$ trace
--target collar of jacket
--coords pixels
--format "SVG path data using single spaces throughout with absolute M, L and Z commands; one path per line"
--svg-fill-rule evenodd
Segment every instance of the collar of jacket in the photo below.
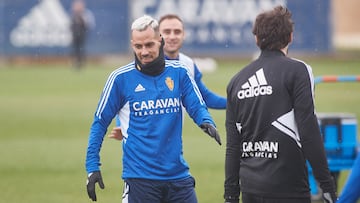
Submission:
M 262 49 L 261 54 L 260 56 L 264 57 L 273 56 L 285 56 L 285 55 L 282 51 L 278 50 L 263 50 Z

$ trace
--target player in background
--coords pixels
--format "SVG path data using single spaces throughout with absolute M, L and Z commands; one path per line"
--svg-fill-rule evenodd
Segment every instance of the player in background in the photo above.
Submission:
M 161 17 L 159 21 L 159 29 L 162 36 L 165 42 L 164 49 L 165 59 L 170 60 L 177 60 L 181 62 L 186 65 L 189 69 L 192 76 L 194 78 L 197 85 L 208 108 L 217 109 L 226 109 L 226 98 L 220 96 L 213 92 L 209 90 L 201 80 L 202 74 L 193 60 L 188 56 L 180 52 L 182 46 L 185 39 L 185 34 L 184 25 L 182 19 L 178 15 L 172 14 L 168 14 Z M 120 123 L 117 115 L 116 117 L 116 127 L 114 127 L 109 135 L 110 138 L 114 138 L 120 140 L 122 139 Z
M 89 30 L 95 28 L 95 19 L 92 12 L 87 8 L 84 0 L 73 0 L 72 4 L 70 29 L 72 33 L 72 50 L 73 64 L 75 68 L 80 69 L 84 64 L 86 56 L 86 52 L 85 47 L 88 34 Z
M 122 148 L 123 152 L 122 165 L 122 177 L 124 181 L 123 202 L 139 203 L 148 202 L 156 203 L 167 202 L 179 202 L 196 203 L 195 182 L 189 171 L 189 167 L 183 157 L 182 138 L 182 124 L 183 112 L 181 108 L 185 107 L 189 115 L 201 129 L 221 145 L 220 137 L 210 114 L 196 84 L 188 71 L 187 67 L 177 61 L 165 60 L 163 50 L 164 42 L 160 34 L 158 22 L 150 16 L 143 16 L 133 22 L 131 28 L 131 43 L 135 56 L 135 60 L 113 71 L 108 78 L 99 101 L 90 130 L 86 159 L 86 170 L 88 174 L 87 183 L 87 191 L 89 198 L 94 201 L 98 200 L 95 191 L 96 182 L 104 190 L 104 185 L 100 170 L 100 151 L 106 131 L 116 114 L 119 114 L 123 136 Z
M 323 192 L 323 198 L 326 203 L 336 203 L 336 192 L 335 183 L 329 170 L 322 139 L 314 107 L 314 82 L 311 67 L 301 61 L 287 57 L 289 44 L 293 41 L 293 22 L 291 18 L 292 14 L 286 7 L 278 6 L 273 9 L 257 15 L 253 28 L 256 44 L 261 50 L 260 56 L 244 68 L 232 78 L 227 87 L 226 131 L 227 137 L 225 167 L 225 190 L 224 197 L 226 203 L 238 203 L 241 190 L 242 198 L 242 203 L 311 203 L 311 198 L 308 177 L 308 170 L 306 162 L 308 160 Z
M 360 154 L 358 154 L 350 173 L 347 180 L 339 197 L 338 202 L 339 203 L 356 203 L 360 198 Z
M 161 17 L 159 21 L 159 26 L 160 32 L 163 37 L 165 41 L 164 50 L 165 58 L 169 60 L 178 60 L 186 65 L 190 70 L 205 101 L 208 108 L 217 109 L 226 109 L 226 98 L 220 96 L 209 90 L 201 80 L 202 74 L 193 60 L 188 56 L 180 52 L 182 46 L 185 39 L 185 34 L 184 25 L 182 19 L 178 16 L 174 14 L 168 14 Z

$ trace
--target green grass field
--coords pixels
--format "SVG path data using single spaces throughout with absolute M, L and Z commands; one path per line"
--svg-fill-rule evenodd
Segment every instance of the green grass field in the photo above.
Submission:
M 76 71 L 66 64 L 53 64 L 13 65 L 4 63 L 0 65 L 0 152 L 1 156 L 0 171 L 0 189 L 1 193 L 0 202 L 9 203 L 77 203 L 90 202 L 87 196 L 85 187 L 86 175 L 84 167 L 84 162 L 89 129 L 97 103 L 105 81 L 109 73 L 118 66 L 126 63 L 111 64 L 99 62 L 95 64 L 89 64 L 83 71 Z M 190 121 L 187 116 L 185 121 L 184 138 L 184 155 L 190 166 L 191 172 L 196 179 L 196 187 L 199 203 L 217 203 L 222 202 L 224 174 L 224 168 L 225 146 L 219 146 Z M 333 84 L 320 84 L 316 86 L 316 108 L 318 112 L 352 112 L 360 119 L 360 83 L 337 83 Z M 99 202 L 121 202 L 122 189 L 121 170 L 121 142 L 105 139 L 101 153 L 102 159 L 102 172 L 106 188 L 97 192 Z M 204 73 L 203 79 L 209 88 L 221 95 L 225 96 L 225 89 L 230 78 L 250 60 L 244 59 L 236 61 L 219 60 L 219 67 L 215 73 Z M 360 60 L 310 59 L 305 59 L 313 68 L 315 76 L 327 74 L 334 75 L 360 75 Z M 216 122 L 224 144 L 225 142 L 225 110 L 210 110 Z M 348 171 L 344 171 L 341 175 L 339 182 L 339 193 L 346 178 Z

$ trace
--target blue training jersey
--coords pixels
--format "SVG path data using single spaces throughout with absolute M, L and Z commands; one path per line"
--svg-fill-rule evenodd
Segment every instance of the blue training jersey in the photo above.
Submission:
M 133 62 L 114 71 L 110 75 L 106 83 L 99 102 L 90 131 L 86 160 L 86 169 L 88 173 L 95 171 L 99 171 L 100 161 L 100 148 L 108 127 L 116 114 L 119 115 L 123 137 L 123 179 L 132 178 L 140 178 L 156 180 L 167 180 L 184 178 L 190 176 L 188 165 L 183 158 L 182 145 L 182 105 L 186 108 L 187 112 L 197 125 L 207 122 L 215 125 L 208 111 L 205 103 L 196 84 L 185 65 L 177 61 L 167 59 L 164 72 L 157 76 L 151 76 L 143 74 L 135 68 L 135 63 Z

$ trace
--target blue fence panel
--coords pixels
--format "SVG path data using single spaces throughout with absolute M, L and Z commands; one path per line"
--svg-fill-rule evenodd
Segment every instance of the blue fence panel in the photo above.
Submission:
M 295 23 L 294 42 L 291 49 L 302 51 L 317 53 L 331 52 L 333 50 L 332 41 L 332 33 L 331 10 L 331 4 L 330 0 L 320 0 L 306 1 L 288 0 L 287 7 L 292 11 L 293 17 Z
M 70 25 L 71 0 L 4 0 L 0 2 L 1 21 L 0 19 L 1 36 L 0 40 L 1 46 L 0 54 L 7 55 L 65 55 L 69 53 L 71 40 Z M 99 1 L 93 0 L 86 0 L 87 8 L 93 13 L 95 19 L 96 25 L 89 33 L 87 41 L 87 53 L 92 54 L 120 53 L 129 51 L 129 35 L 128 31 L 129 23 L 128 19 L 129 13 L 129 7 L 128 0 L 103 0 Z
M 291 0 L 234 0 L 230 1 L 208 0 L 155 0 L 151 1 L 141 0 L 134 0 L 132 3 L 132 20 L 144 14 L 148 14 L 157 18 L 167 13 L 175 13 L 182 17 L 184 21 L 187 35 L 184 48 L 190 52 L 205 53 L 209 52 L 235 54 L 253 52 L 257 50 L 252 32 L 252 26 L 257 14 L 264 10 L 270 9 L 278 4 L 285 5 L 292 11 L 295 24 L 295 40 L 291 46 L 292 50 L 311 52 L 329 52 L 332 48 L 331 43 L 330 20 L 330 1 L 326 0 L 305 1 Z
M 130 53 L 129 40 L 130 24 L 135 18 L 148 14 L 156 18 L 168 13 L 178 14 L 184 20 L 186 31 L 186 38 L 184 46 L 184 52 L 194 52 L 198 54 L 248 54 L 257 51 L 252 32 L 253 21 L 258 13 L 279 4 L 286 5 L 291 9 L 295 23 L 295 40 L 291 46 L 291 51 L 303 51 L 309 53 L 324 53 L 332 51 L 330 12 L 330 0 L 303 1 L 293 0 L 130 0 L 86 0 L 87 6 L 93 13 L 96 20 L 96 26 L 90 33 L 86 49 L 88 53 L 97 55 L 113 53 L 119 54 Z M 70 49 L 71 34 L 69 29 L 71 0 L 1 0 L 0 5 L 0 55 L 10 56 L 15 55 L 65 55 L 69 53 Z

